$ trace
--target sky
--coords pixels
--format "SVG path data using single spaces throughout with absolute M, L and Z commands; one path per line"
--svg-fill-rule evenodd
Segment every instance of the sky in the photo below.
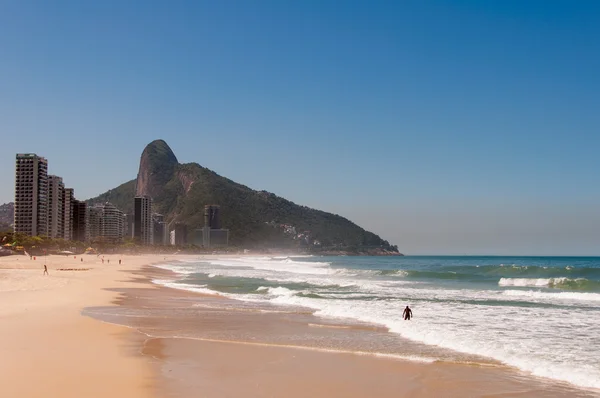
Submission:
M 136 177 L 141 151 L 153 139 L 164 138 L 181 162 L 196 162 L 253 189 L 264 189 L 296 202 L 344 216 L 390 241 L 406 254 L 600 255 L 600 155 L 600 2 L 591 1 L 280 1 L 119 1 L 57 1 L 0 0 L 0 171 L 0 204 L 14 199 L 14 154 L 29 151 L 48 158 L 50 173 L 62 176 L 79 200 L 92 197 Z

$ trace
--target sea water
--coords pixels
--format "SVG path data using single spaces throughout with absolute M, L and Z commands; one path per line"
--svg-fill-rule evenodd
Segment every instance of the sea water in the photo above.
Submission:
M 312 308 L 314 315 L 329 319 L 354 320 L 387 327 L 390 332 L 422 344 L 490 358 L 538 376 L 564 381 L 583 387 L 600 388 L 600 258 L 564 257 L 435 257 L 416 256 L 396 257 L 331 257 L 241 256 L 169 262 L 160 266 L 179 273 L 179 279 L 154 281 L 170 287 L 220 295 L 248 302 Z M 411 306 L 414 317 L 411 321 L 403 321 L 402 314 L 405 305 Z

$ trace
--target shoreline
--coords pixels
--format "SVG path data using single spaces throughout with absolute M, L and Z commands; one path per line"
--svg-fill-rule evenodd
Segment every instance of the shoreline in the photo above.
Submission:
M 315 396 L 339 396 L 360 397 L 374 394 L 367 386 L 377 386 L 377 395 L 382 397 L 411 396 L 480 396 L 492 394 L 496 396 L 558 396 L 590 397 L 595 393 L 564 383 L 528 375 L 514 368 L 492 361 L 488 364 L 474 363 L 455 363 L 436 360 L 429 363 L 402 356 L 342 349 L 342 347 L 308 346 L 301 344 L 281 344 L 282 336 L 292 335 L 291 340 L 301 335 L 314 334 L 319 339 L 331 339 L 332 334 L 354 338 L 365 333 L 378 333 L 377 337 L 393 335 L 376 326 L 357 328 L 337 325 L 335 321 L 325 320 L 308 312 L 280 311 L 263 313 L 245 308 L 243 303 L 237 300 L 162 286 L 152 290 L 125 289 L 122 293 L 120 304 L 127 315 L 117 314 L 117 321 L 122 322 L 127 318 L 130 325 L 148 336 L 142 352 L 156 360 L 161 379 L 159 391 L 168 396 L 194 396 L 194 390 L 203 389 L 210 396 L 307 396 L 307 386 L 319 386 L 309 392 Z M 152 284 L 153 279 L 166 277 L 171 273 L 155 265 L 137 271 L 142 283 Z
M 101 257 L 85 256 L 82 264 L 79 257 L 47 256 L 49 276 L 43 276 L 43 262 L 14 256 L 0 258 L 0 353 L 4 359 L 0 363 L 2 390 L 8 396 L 47 397 L 101 397 L 115 395 L 133 397 L 173 397 L 204 396 L 337 396 L 360 397 L 376 395 L 382 397 L 411 396 L 556 396 L 591 397 L 599 394 L 563 383 L 531 376 L 495 361 L 466 363 L 416 360 L 407 356 L 382 354 L 365 348 L 364 341 L 385 341 L 401 345 L 402 341 L 382 327 L 358 322 L 348 323 L 314 316 L 312 311 L 285 307 L 259 308 L 248 306 L 241 301 L 157 285 L 152 279 L 177 279 L 181 275 L 157 266 L 167 261 L 191 259 L 198 260 L 200 256 L 170 255 L 121 256 L 104 255 L 112 264 L 101 264 Z M 418 347 L 422 358 L 430 347 Z

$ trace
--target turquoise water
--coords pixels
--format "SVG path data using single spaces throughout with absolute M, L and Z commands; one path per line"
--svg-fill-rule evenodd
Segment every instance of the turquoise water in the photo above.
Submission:
M 600 258 L 586 257 L 468 257 L 411 256 L 403 257 L 276 257 L 231 257 L 191 260 L 163 265 L 181 275 L 177 281 L 161 281 L 171 287 L 216 293 L 243 301 L 310 308 L 320 317 L 361 321 L 387 327 L 390 331 L 419 343 L 492 358 L 536 375 L 569 382 L 582 387 L 600 388 Z M 402 309 L 410 304 L 415 316 L 411 322 L 402 321 Z

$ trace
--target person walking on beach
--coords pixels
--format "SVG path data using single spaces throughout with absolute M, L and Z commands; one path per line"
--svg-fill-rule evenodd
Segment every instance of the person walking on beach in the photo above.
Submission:
M 46 264 L 44 264 L 44 271 L 43 275 L 49 275 Z
M 119 265 L 121 265 L 121 261 L 123 260 L 119 259 Z
M 408 305 L 407 305 L 403 312 L 403 319 L 406 320 L 410 320 L 412 316 L 412 311 L 409 307 Z

